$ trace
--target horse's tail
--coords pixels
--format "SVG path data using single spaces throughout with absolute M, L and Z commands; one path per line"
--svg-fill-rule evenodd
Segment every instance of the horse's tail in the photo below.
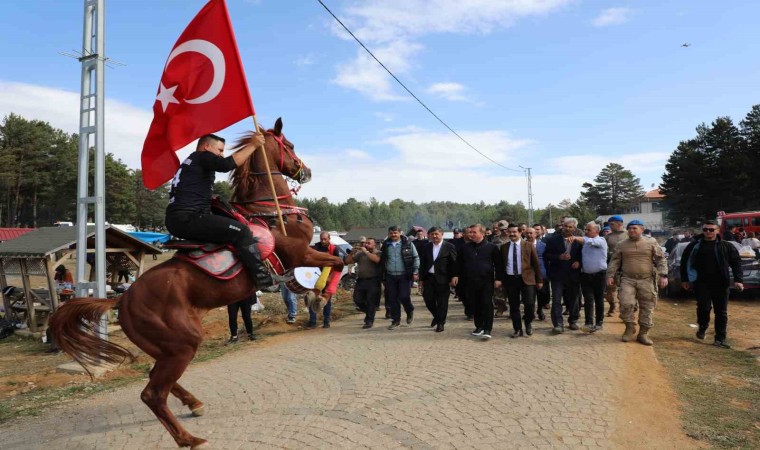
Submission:
M 103 314 L 116 306 L 119 300 L 80 298 L 67 301 L 52 315 L 49 324 L 54 342 L 62 350 L 83 366 L 91 377 L 93 375 L 88 366 L 94 366 L 102 362 L 117 365 L 127 361 L 134 362 L 134 357 L 126 348 L 104 339 L 107 335 L 102 335 L 97 328 Z

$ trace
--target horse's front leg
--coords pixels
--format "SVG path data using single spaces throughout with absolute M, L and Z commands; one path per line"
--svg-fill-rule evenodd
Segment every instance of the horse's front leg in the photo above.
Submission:
M 322 285 L 312 291 L 313 295 L 307 295 L 306 302 L 317 310 L 322 301 L 326 302 L 330 300 L 332 296 L 336 291 L 338 283 L 342 274 L 344 263 L 341 258 L 322 252 L 320 252 L 310 248 L 304 255 L 302 262 L 304 266 L 315 267 L 331 267 L 331 274 L 324 281 Z M 320 295 L 323 288 L 325 296 Z
M 344 262 L 341 258 L 322 252 L 317 251 L 311 248 L 304 254 L 302 261 L 302 266 L 313 267 L 331 267 L 333 272 L 342 272 L 344 266 Z

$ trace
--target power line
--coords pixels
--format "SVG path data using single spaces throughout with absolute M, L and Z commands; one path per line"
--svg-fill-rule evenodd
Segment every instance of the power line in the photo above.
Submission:
M 323 2 L 322 0 L 317 0 L 324 8 L 356 41 L 382 68 L 422 106 L 434 117 L 450 131 L 468 146 L 482 156 L 496 165 L 510 171 L 522 172 L 524 171 L 504 166 L 480 151 L 465 139 L 445 122 L 422 101 L 408 88 L 404 84 L 401 80 L 388 69 L 354 34 Z

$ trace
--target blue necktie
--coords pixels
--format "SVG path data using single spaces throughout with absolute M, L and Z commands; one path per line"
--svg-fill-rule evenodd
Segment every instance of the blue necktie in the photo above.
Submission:
M 518 275 L 517 254 L 516 256 L 517 244 L 513 242 L 512 244 L 513 254 L 513 275 Z

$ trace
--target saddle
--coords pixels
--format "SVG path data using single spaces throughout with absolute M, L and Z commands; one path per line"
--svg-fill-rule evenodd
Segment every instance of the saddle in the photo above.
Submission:
M 174 258 L 182 260 L 193 265 L 210 276 L 220 280 L 229 280 L 236 277 L 243 270 L 243 266 L 237 256 L 237 252 L 232 244 L 222 244 L 191 240 L 170 240 L 164 244 L 164 248 L 175 249 L 176 251 Z M 267 223 L 257 221 L 253 223 L 247 220 L 227 203 L 215 197 L 212 201 L 212 213 L 229 217 L 247 226 L 258 241 L 258 248 L 265 265 L 273 272 L 281 276 L 285 270 L 278 256 L 274 253 L 275 241 Z

